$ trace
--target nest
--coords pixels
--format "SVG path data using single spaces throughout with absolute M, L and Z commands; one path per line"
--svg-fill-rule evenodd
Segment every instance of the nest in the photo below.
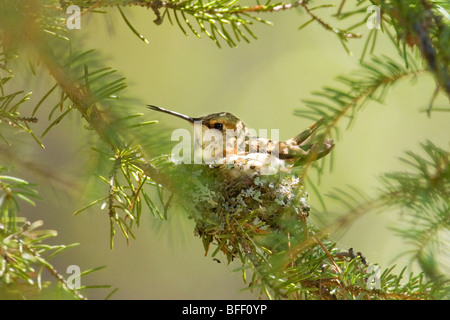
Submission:
M 196 223 L 194 233 L 200 237 L 207 253 L 211 243 L 216 244 L 226 255 L 230 261 L 243 252 L 252 253 L 256 242 L 263 245 L 271 251 L 280 250 L 280 244 L 272 238 L 276 235 L 284 235 L 289 234 L 288 226 L 295 225 L 297 229 L 304 227 L 299 221 L 306 221 L 309 211 L 308 201 L 309 197 L 300 178 L 287 170 L 276 170 L 275 174 L 261 174 L 260 170 L 255 168 L 244 168 L 236 163 L 226 164 L 176 164 L 172 162 L 171 171 L 173 175 L 174 186 L 184 208 L 188 211 L 190 216 Z M 291 234 L 304 235 L 303 230 L 296 230 Z M 296 222 L 290 225 L 289 221 Z

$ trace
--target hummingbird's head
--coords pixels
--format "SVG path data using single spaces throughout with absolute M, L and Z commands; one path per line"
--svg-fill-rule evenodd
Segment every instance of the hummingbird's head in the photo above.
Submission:
M 246 137 L 248 134 L 248 129 L 242 121 L 231 113 L 225 112 L 215 113 L 200 117 L 194 118 L 172 111 L 162 108 L 150 105 L 148 107 L 153 110 L 166 113 L 178 117 L 187 121 L 194 125 L 194 130 L 200 129 L 197 125 L 201 124 L 201 135 L 196 135 L 194 132 L 194 136 L 200 143 L 196 145 L 203 149 L 211 142 L 207 139 L 202 138 L 208 136 L 204 134 L 209 130 L 215 130 L 219 131 L 223 138 L 221 151 L 219 151 L 222 156 L 232 154 L 236 154 L 237 150 L 237 146 L 242 146 L 243 149 Z M 212 151 L 212 153 L 206 156 L 216 157 L 216 151 Z
M 197 122 L 201 122 L 203 132 L 210 129 L 215 129 L 225 134 L 227 129 L 231 130 L 240 131 L 246 131 L 245 126 L 241 120 L 232 114 L 227 112 L 215 113 L 200 117 L 194 118 L 172 111 L 159 107 L 148 105 L 149 108 L 153 110 L 166 113 L 180 118 L 190 122 L 190 123 L 194 124 Z
M 202 121 L 202 126 L 206 129 L 215 129 L 225 133 L 227 129 L 230 130 L 240 130 L 244 129 L 244 125 L 241 120 L 232 114 L 227 112 L 223 112 L 219 113 L 216 113 L 197 118 L 194 118 L 194 121 Z

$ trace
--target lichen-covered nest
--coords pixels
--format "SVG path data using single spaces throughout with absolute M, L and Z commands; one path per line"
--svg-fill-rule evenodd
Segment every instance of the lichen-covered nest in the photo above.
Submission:
M 218 246 L 217 250 L 222 250 L 230 261 L 241 252 L 251 253 L 255 243 L 262 246 L 271 252 L 285 249 L 287 244 L 286 237 L 303 237 L 306 226 L 306 218 L 309 212 L 308 195 L 300 178 L 289 171 L 278 170 L 276 174 L 268 175 L 262 175 L 256 170 L 250 170 L 236 175 L 236 166 L 232 164 L 174 164 L 169 156 L 159 160 L 159 165 L 164 162 L 165 172 L 170 172 L 172 184 L 171 188 L 178 196 L 178 200 L 189 213 L 190 217 L 196 221 L 195 234 L 201 237 L 206 251 L 208 251 L 210 244 L 214 243 Z M 296 230 L 286 230 L 292 227 Z

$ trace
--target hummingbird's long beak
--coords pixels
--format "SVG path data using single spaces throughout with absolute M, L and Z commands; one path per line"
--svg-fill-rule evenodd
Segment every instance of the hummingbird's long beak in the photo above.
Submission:
M 185 115 L 172 111 L 159 107 L 152 105 L 147 105 L 149 108 L 150 109 L 161 112 L 169 114 L 180 118 L 188 121 L 192 123 L 194 123 L 195 119 Z

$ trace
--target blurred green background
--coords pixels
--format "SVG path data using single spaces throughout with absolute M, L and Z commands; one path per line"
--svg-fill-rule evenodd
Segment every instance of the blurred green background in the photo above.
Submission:
M 141 101 L 132 112 L 143 112 L 147 120 L 158 119 L 165 128 L 190 128 L 184 121 L 146 109 L 144 104 L 153 104 L 193 116 L 225 111 L 235 114 L 251 128 L 280 129 L 281 140 L 292 137 L 311 124 L 310 120 L 293 116 L 293 110 L 303 108 L 301 101 L 325 85 L 334 85 L 333 78 L 358 68 L 358 62 L 368 30 L 364 25 L 358 30 L 364 38 L 349 40 L 349 47 L 353 55 L 348 55 L 335 36 L 314 22 L 301 31 L 297 28 L 309 19 L 297 10 L 267 14 L 262 17 L 275 23 L 273 27 L 257 23 L 252 30 L 259 38 L 249 43 L 240 43 L 237 48 L 229 48 L 224 42 L 221 49 L 205 37 L 198 39 L 191 33 L 187 38 L 177 26 L 166 21 L 160 26 L 153 24 L 154 13 L 143 8 L 125 8 L 125 12 L 137 30 L 149 39 L 150 45 L 140 41 L 123 22 L 117 10 L 108 9 L 109 19 L 101 14 L 92 14 L 81 19 L 81 30 L 71 30 L 71 37 L 80 39 L 84 50 L 95 48 L 104 56 L 104 64 L 120 71 L 129 80 L 126 95 Z M 90 181 L 80 184 L 78 180 L 88 157 L 93 156 L 84 148 L 90 133 L 83 129 L 78 114 L 72 113 L 68 122 L 54 128 L 44 139 L 45 151 L 26 139 L 29 158 L 59 179 L 48 179 L 24 168 L 19 176 L 37 184 L 42 199 L 35 207 L 23 206 L 22 214 L 32 221 L 43 218 L 46 228 L 55 229 L 59 234 L 51 243 L 81 243 L 53 260 L 56 267 L 63 275 L 68 265 L 79 265 L 82 270 L 105 265 L 105 269 L 82 278 L 82 285 L 108 284 L 119 288 L 113 299 L 252 299 L 257 297 L 244 289 L 241 273 L 232 271 L 240 264 L 227 265 L 224 258 L 220 264 L 205 255 L 200 239 L 193 236 L 193 224 L 174 206 L 169 210 L 169 222 L 159 222 L 148 213 L 141 218 L 141 226 L 135 230 L 136 239 L 129 243 L 117 232 L 114 250 L 109 249 L 109 220 L 106 212 L 97 207 L 76 216 L 71 214 L 94 199 L 85 189 Z M 419 151 L 419 143 L 429 139 L 442 148 L 448 148 L 450 114 L 434 113 L 430 119 L 420 110 L 427 108 L 435 87 L 434 80 L 426 74 L 414 82 L 403 80 L 391 90 L 385 104 L 370 103 L 358 116 L 354 126 L 348 131 L 343 130 L 334 150 L 334 169 L 323 176 L 320 188 L 323 194 L 334 188 L 350 184 L 374 196 L 379 183 L 377 178 L 381 173 L 405 169 L 398 159 L 406 150 Z M 395 212 L 368 214 L 355 221 L 347 232 L 333 235 L 344 250 L 351 247 L 363 253 L 369 261 L 378 263 L 383 267 L 395 264 L 403 266 L 409 263 L 407 257 L 395 259 L 407 246 L 387 228 L 398 223 L 398 216 Z M 31 111 L 36 102 L 54 83 L 44 83 L 43 78 L 27 80 L 38 87 L 35 98 L 28 105 Z M 396 50 L 389 41 L 379 37 L 376 52 L 396 57 Z M 87 292 L 88 298 L 101 299 L 112 289 L 94 289 Z M 43 110 L 35 132 L 41 133 L 49 124 Z M 312 218 L 319 202 L 311 191 Z M 442 95 L 435 101 L 436 106 L 448 105 L 448 100 Z M 331 201 L 327 208 L 333 212 L 334 207 Z M 172 145 L 169 131 L 167 145 Z M 324 10 L 322 16 L 333 12 Z

